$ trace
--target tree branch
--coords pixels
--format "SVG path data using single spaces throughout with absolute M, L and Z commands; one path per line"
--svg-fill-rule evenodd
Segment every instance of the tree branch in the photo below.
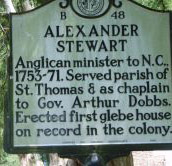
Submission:
M 31 5 L 29 0 L 24 0 L 22 4 L 23 10 L 26 11 L 31 10 L 35 7 L 31 7 L 33 6 Z
M 7 11 L 7 13 L 11 13 L 14 12 L 12 13 L 16 12 L 12 2 L 11 0 L 3 0 L 3 1 L 5 5 L 5 7 Z
M 2 25 L 0 23 L 0 28 L 3 30 L 1 31 L 5 33 L 5 31 Z

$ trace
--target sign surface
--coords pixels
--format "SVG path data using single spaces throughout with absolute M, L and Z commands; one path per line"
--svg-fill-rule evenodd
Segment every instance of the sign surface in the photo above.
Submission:
M 137 144 L 146 145 L 161 145 L 166 144 L 171 145 L 172 141 L 172 103 L 171 82 L 172 84 L 171 62 L 170 13 L 164 13 L 150 10 L 129 1 L 107 1 L 103 0 L 93 1 L 86 1 L 80 0 L 74 1 L 60 1 L 56 0 L 42 7 L 30 12 L 22 14 L 12 14 L 11 21 L 11 26 L 12 48 L 9 67 L 9 84 L 8 105 L 6 115 L 7 126 L 9 134 L 13 136 L 7 140 L 10 147 L 7 151 L 14 152 L 18 149 L 32 149 L 37 148 L 37 151 L 54 147 L 80 146 L 115 145 L 136 146 L 132 149 L 137 149 Z

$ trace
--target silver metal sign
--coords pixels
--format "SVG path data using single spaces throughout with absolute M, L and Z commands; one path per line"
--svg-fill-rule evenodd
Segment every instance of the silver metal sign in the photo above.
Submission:
M 9 83 L 8 95 L 7 99 L 8 105 L 6 111 L 6 129 L 7 151 L 13 153 L 21 151 L 38 151 L 45 150 L 54 151 L 57 146 L 59 150 L 71 147 L 77 148 L 84 147 L 95 146 L 99 148 L 103 151 L 109 146 L 120 147 L 127 147 L 130 149 L 147 149 L 152 148 L 156 149 L 171 148 L 172 136 L 171 103 L 172 99 L 171 86 L 172 81 L 171 64 L 171 38 L 170 13 L 166 12 L 154 11 L 127 0 L 119 1 L 92 0 L 62 1 L 55 0 L 41 7 L 27 13 L 11 14 L 11 54 L 8 65 Z

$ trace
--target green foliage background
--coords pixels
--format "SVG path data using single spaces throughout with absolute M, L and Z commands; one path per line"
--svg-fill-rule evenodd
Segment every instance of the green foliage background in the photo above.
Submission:
M 4 113 L 4 99 L 7 88 L 6 71 L 6 60 L 9 55 L 9 49 L 10 51 L 9 44 L 9 17 L 7 13 L 6 15 L 6 11 L 2 0 L 0 0 L 0 165 L 3 166 L 18 166 L 19 164 L 18 158 L 17 155 L 10 155 L 6 154 L 3 150 L 3 134 L 4 122 L 3 117 Z M 141 4 L 150 8 L 161 10 L 172 10 L 172 0 L 135 0 L 136 2 L 141 3 Z M 24 0 L 13 0 L 13 3 L 15 8 L 17 12 L 21 12 L 23 10 L 22 7 Z M 40 5 L 47 1 L 45 0 L 30 0 L 31 5 L 33 5 L 35 7 Z
M 6 16 L 3 14 L 1 14 L 0 19 L 0 165 L 2 164 L 7 156 L 3 151 L 3 121 L 4 103 L 4 97 L 6 90 L 6 58 L 9 52 L 9 39 L 7 37 L 7 27 L 9 28 L 8 24 L 8 20 Z M 0 1 L 0 12 L 3 13 L 5 12 L 5 10 L 2 5 L 2 1 Z

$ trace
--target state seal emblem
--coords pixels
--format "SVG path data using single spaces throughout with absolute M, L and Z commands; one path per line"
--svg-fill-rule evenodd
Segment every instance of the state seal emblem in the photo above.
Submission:
M 80 11 L 81 12 L 85 15 L 88 16 L 95 16 L 101 12 L 104 6 L 104 0 L 77 0 L 77 4 Z

